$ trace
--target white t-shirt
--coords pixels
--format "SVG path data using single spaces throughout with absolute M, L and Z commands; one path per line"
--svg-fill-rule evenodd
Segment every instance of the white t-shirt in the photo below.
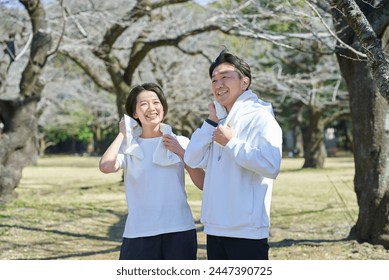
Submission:
M 125 186 L 128 209 L 128 214 L 123 237 L 130 238 L 152 236 L 165 233 L 185 231 L 195 228 L 194 220 L 187 199 L 185 188 L 184 162 L 166 166 L 161 166 L 152 162 L 153 154 L 161 138 L 139 138 L 134 139 L 139 143 L 144 155 L 143 159 L 119 153 L 117 160 L 125 171 Z M 177 139 L 184 149 L 188 146 L 189 139 L 183 136 L 178 136 Z

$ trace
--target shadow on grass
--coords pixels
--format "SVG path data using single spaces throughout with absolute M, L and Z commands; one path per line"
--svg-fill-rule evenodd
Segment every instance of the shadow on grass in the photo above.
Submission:
M 199 233 L 202 233 L 204 229 L 204 227 L 201 223 L 200 220 L 195 220 L 195 224 L 196 228 L 197 236 L 199 236 Z M 206 250 L 206 246 L 205 242 L 204 244 L 200 242 L 199 237 L 198 240 L 198 246 L 197 244 L 198 250 Z
M 126 215 L 121 215 L 120 221 L 110 227 L 109 234 L 105 237 L 87 234 L 80 234 L 57 230 L 49 230 L 32 227 L 5 225 L 0 225 L 0 228 L 16 228 L 31 231 L 42 232 L 64 236 L 76 237 L 76 238 L 100 241 L 114 241 L 119 244 L 108 249 L 84 252 L 82 253 L 76 252 L 72 254 L 64 254 L 50 257 L 32 258 L 35 260 L 54 260 L 77 259 L 81 257 L 89 257 L 91 256 L 108 254 L 117 252 L 119 256 L 122 235 L 126 218 Z M 276 248 L 287 247 L 291 247 L 297 245 L 302 245 L 315 247 L 338 242 L 343 242 L 352 240 L 352 238 L 344 238 L 340 239 L 318 239 L 314 240 L 306 239 L 287 239 L 277 242 L 269 242 L 270 247 Z M 196 221 L 196 232 L 202 232 L 203 228 L 200 223 Z M 206 250 L 206 244 L 202 244 L 198 243 L 198 249 Z M 58 247 L 58 244 L 54 245 Z
M 330 244 L 340 242 L 344 242 L 349 241 L 354 239 L 350 238 L 346 237 L 347 238 L 337 239 L 318 239 L 314 240 L 306 239 L 285 239 L 281 241 L 277 242 L 269 242 L 270 247 L 278 248 L 285 247 L 289 247 L 297 245 L 314 246 L 312 247 L 319 246 L 323 246 L 327 244 Z
M 87 234 L 81 234 L 63 231 L 57 230 L 48 230 L 39 228 L 23 226 L 9 225 L 0 225 L 0 228 L 14 228 L 31 231 L 40 232 L 51 234 L 55 234 L 63 236 L 73 237 L 77 238 L 84 239 L 99 241 L 112 241 L 111 237 L 105 237 Z M 38 258 L 32 258 L 35 260 L 56 260 L 73 258 L 90 256 L 111 253 L 116 252 L 120 250 L 120 245 L 114 247 L 109 249 L 104 250 L 92 251 L 82 253 L 66 254 L 57 256 Z M 56 244 L 58 251 L 60 250 L 60 244 Z M 21 257 L 20 260 L 24 260 Z M 117 240 L 112 240 L 115 241 Z
M 345 237 L 347 238 L 337 239 L 315 239 L 317 240 L 311 239 L 313 240 L 307 239 L 285 239 L 281 241 L 277 242 L 269 242 L 270 247 L 280 248 L 283 247 L 289 247 L 297 245 L 316 246 L 322 246 L 328 244 L 339 242 L 343 242 L 353 240 L 353 238 Z M 197 233 L 201 232 L 204 230 L 204 226 L 201 224 L 199 220 L 198 220 L 194 223 L 196 223 L 196 229 Z M 206 244 L 202 244 L 198 243 L 198 249 L 202 249 L 206 250 Z M 324 211 L 325 209 L 318 211 Z
M 115 215 L 119 218 L 119 221 L 111 226 L 109 227 L 108 234 L 108 239 L 111 240 L 119 242 L 121 244 L 123 236 L 124 229 L 127 217 L 127 214 L 117 213 L 115 211 L 109 210 L 107 211 Z
M 278 214 L 284 216 L 282 217 L 293 216 L 299 216 L 311 214 L 323 213 L 328 210 L 331 210 L 333 207 L 328 206 L 321 209 L 313 210 L 308 210 L 295 212 L 291 213 L 281 214 Z
M 104 250 L 94 251 L 87 252 L 83 253 L 79 253 L 63 255 L 55 257 L 47 258 L 38 258 L 35 260 L 54 260 L 73 259 L 77 259 L 77 257 L 84 257 L 97 255 L 106 254 L 117 252 L 121 251 L 120 250 L 121 245 L 119 245 L 112 248 Z M 119 252 L 118 255 L 119 257 Z
M 104 237 L 87 234 L 81 234 L 68 232 L 64 231 L 56 230 L 49 230 L 33 227 L 22 226 L 14 225 L 0 225 L 0 228 L 15 228 L 25 230 L 40 232 L 44 232 L 48 233 L 57 234 L 61 235 L 74 237 L 81 238 L 91 239 L 103 241 L 108 240 L 110 240 L 106 237 Z
M 33 258 L 35 260 L 50 260 L 73 259 L 77 259 L 81 257 L 85 257 L 97 255 L 102 255 L 117 252 L 119 257 L 120 246 L 121 248 L 122 235 L 127 215 L 120 214 L 113 211 L 108 211 L 119 217 L 119 221 L 111 226 L 109 228 L 107 236 L 101 236 L 90 234 L 83 234 L 71 232 L 52 229 L 44 229 L 37 227 L 14 225 L 0 225 L 0 228 L 14 228 L 28 231 L 41 232 L 48 235 L 53 234 L 59 235 L 61 239 L 62 238 L 71 237 L 78 239 L 75 242 L 83 243 L 82 240 L 86 240 L 99 242 L 110 241 L 118 242 L 118 245 L 108 249 L 84 252 L 83 253 L 77 252 L 70 254 L 61 254 L 61 245 L 57 243 L 52 245 L 56 247 L 54 248 L 60 255 L 47 257 Z M 20 260 L 24 260 L 23 258 L 19 258 Z M 35 246 L 32 243 L 31 246 Z
M 45 229 L 37 227 L 14 225 L 0 225 L 0 228 L 14 228 L 28 231 L 39 232 L 50 235 L 51 234 L 59 235 L 61 239 L 62 238 L 71 237 L 79 240 L 74 242 L 84 243 L 82 240 L 96 241 L 99 242 L 109 241 L 113 241 L 118 243 L 118 245 L 107 249 L 101 250 L 92 250 L 85 252 L 76 252 L 69 254 L 61 254 L 60 249 L 61 244 L 53 244 L 54 250 L 56 250 L 59 254 L 56 256 L 33 258 L 34 260 L 54 260 L 77 259 L 84 257 L 88 257 L 113 253 L 117 252 L 119 257 L 120 246 L 121 248 L 122 236 L 127 216 L 127 214 L 117 213 L 111 210 L 107 211 L 115 215 L 119 218 L 118 222 L 110 226 L 108 232 L 107 236 L 101 236 L 90 234 L 83 234 L 53 229 Z M 195 220 L 197 234 L 198 233 L 203 231 L 203 227 L 199 220 Z M 206 244 L 198 244 L 198 249 L 206 249 Z M 31 246 L 35 246 L 32 243 Z M 20 260 L 24 260 L 22 257 Z M 27 258 L 31 260 L 32 258 Z

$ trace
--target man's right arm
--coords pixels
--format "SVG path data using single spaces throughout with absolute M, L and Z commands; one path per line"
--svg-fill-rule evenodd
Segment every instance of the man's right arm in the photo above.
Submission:
M 205 121 L 200 128 L 196 129 L 196 130 L 192 135 L 191 139 L 185 152 L 184 158 L 184 162 L 189 166 L 193 168 L 202 168 L 206 169 L 211 150 L 212 141 L 212 137 L 216 127 L 213 125 Z

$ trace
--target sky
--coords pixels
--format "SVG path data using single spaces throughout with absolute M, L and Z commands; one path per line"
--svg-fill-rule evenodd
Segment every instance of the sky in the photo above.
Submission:
M 216 1 L 214 0 L 194 0 L 192 1 L 196 2 L 201 5 L 205 5 L 211 2 Z

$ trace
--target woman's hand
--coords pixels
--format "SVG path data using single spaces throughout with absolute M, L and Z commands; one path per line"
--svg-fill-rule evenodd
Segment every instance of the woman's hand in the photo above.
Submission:
M 185 151 L 181 146 L 177 140 L 177 139 L 170 135 L 166 134 L 162 136 L 162 141 L 165 147 L 170 151 L 178 155 L 182 159 L 183 159 Z
M 126 135 L 126 128 L 125 124 L 124 117 L 122 117 L 119 122 L 119 133 L 123 133 L 121 134 Z

